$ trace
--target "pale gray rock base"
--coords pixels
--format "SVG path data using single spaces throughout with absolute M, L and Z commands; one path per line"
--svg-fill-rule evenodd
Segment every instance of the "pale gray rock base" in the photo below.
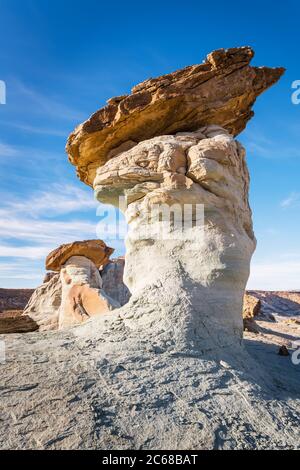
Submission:
M 268 343 L 257 346 L 256 341 L 244 340 L 245 346 L 218 346 L 213 350 L 183 347 L 175 331 L 163 327 L 163 319 L 148 306 L 138 306 L 133 299 L 125 307 L 106 316 L 94 318 L 84 324 L 65 331 L 1 336 L 6 345 L 6 363 L 1 365 L 1 414 L 0 449 L 296 449 L 300 448 L 300 402 L 299 397 L 300 381 L 299 366 L 293 366 L 289 358 L 283 358 L 270 352 Z
M 104 267 L 101 272 L 102 283 L 102 287 L 106 294 L 113 299 L 115 299 L 122 306 L 126 304 L 129 300 L 131 295 L 129 290 L 123 281 L 123 277 L 125 261 L 124 257 L 118 257 L 120 258 L 111 259 Z

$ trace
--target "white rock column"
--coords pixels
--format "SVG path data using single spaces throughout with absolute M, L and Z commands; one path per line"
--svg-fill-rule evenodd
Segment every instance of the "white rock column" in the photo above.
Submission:
M 196 132 L 157 137 L 143 142 L 113 158 L 98 169 L 94 184 L 96 195 L 99 201 L 118 205 L 118 196 L 125 195 L 128 205 L 125 214 L 130 227 L 126 242 L 126 259 L 124 280 L 133 295 L 129 304 L 123 308 L 134 324 L 147 327 L 149 336 L 161 337 L 162 341 L 173 342 L 177 347 L 207 350 L 239 344 L 242 336 L 242 308 L 244 291 L 249 274 L 250 261 L 255 245 L 248 199 L 249 177 L 245 161 L 245 149 L 223 129 L 217 126 L 209 126 Z M 180 214 L 185 215 L 186 220 L 181 224 Z M 168 209 L 172 211 L 171 222 L 168 218 Z

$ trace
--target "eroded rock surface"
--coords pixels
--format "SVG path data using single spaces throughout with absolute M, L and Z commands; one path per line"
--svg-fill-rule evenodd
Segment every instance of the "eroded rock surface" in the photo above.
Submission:
M 102 240 L 95 239 L 97 240 L 91 240 L 77 241 L 67 244 L 62 245 L 57 248 L 50 253 L 49 254 L 46 259 L 46 269 L 53 271 L 60 271 L 61 266 L 65 264 L 68 259 L 73 256 L 83 256 L 89 259 L 99 268 L 107 263 L 111 254 L 112 254 L 114 250 L 106 245 Z
M 86 321 L 90 317 L 107 313 L 113 309 L 121 306 L 118 302 L 106 295 L 102 287 L 102 280 L 99 271 L 91 260 L 82 256 L 72 256 L 62 267 L 60 274 L 60 279 L 62 287 L 62 294 L 61 303 L 59 311 L 59 328 L 62 328 Z
M 245 319 L 249 319 L 253 318 L 258 315 L 259 315 L 261 308 L 261 303 L 260 299 L 259 299 L 254 296 L 250 294 L 246 293 L 244 296 L 243 311 L 243 318 Z
M 59 309 L 61 304 L 62 288 L 59 274 L 55 273 L 50 279 L 51 280 L 45 282 L 35 290 L 24 310 L 23 315 L 28 316 L 38 324 L 40 331 L 49 330 L 56 330 L 58 327 Z
M 276 82 L 284 72 L 284 68 L 253 67 L 249 64 L 255 52 L 249 47 L 216 50 L 208 55 L 205 63 L 190 66 L 169 74 L 142 82 L 133 88 L 131 94 L 112 98 L 105 107 L 96 112 L 85 122 L 76 128 L 69 138 L 67 148 L 70 160 L 76 167 L 81 180 L 92 186 L 97 168 L 115 155 L 129 149 L 137 143 L 156 136 L 184 131 L 192 131 L 209 124 L 218 124 L 235 136 L 245 128 L 247 122 L 253 115 L 252 107 L 258 95 Z
M 256 323 L 255 321 L 255 317 L 259 315 L 261 308 L 261 301 L 257 298 L 255 296 L 248 294 L 250 293 L 245 293 L 244 297 L 243 306 L 243 318 L 244 330 L 255 332 L 258 332 L 258 328 Z
M 46 268 L 60 271 L 59 273 L 51 272 L 46 274 L 43 285 L 36 289 L 24 311 L 24 315 L 28 316 L 38 324 L 40 331 L 47 330 L 53 330 L 66 327 L 83 322 L 92 316 L 106 313 L 121 305 L 114 299 L 109 297 L 102 288 L 102 282 L 99 267 L 103 268 L 109 261 L 109 257 L 113 250 L 100 240 L 89 240 L 81 242 L 75 242 L 63 245 L 50 253 L 46 260 Z
M 126 306 L 106 316 L 100 316 L 72 329 L 36 334 L 1 336 L 6 346 L 6 363 L 1 363 L 0 414 L 1 422 L 0 449 L 101 449 L 105 450 L 144 449 L 204 450 L 211 449 L 299 449 L 300 433 L 299 366 L 294 365 L 289 357 L 279 357 L 277 341 L 291 334 L 287 329 L 280 339 L 280 331 L 276 330 L 273 335 L 245 333 L 244 348 L 212 351 L 181 351 L 176 349 L 176 342 L 163 343 L 165 333 L 162 326 L 153 321 L 155 315 L 160 315 L 160 311 L 151 311 L 151 305 L 144 304 L 146 313 L 140 321 L 130 319 Z M 299 338 L 299 330 L 293 335 Z M 268 323 L 272 328 L 278 324 Z
M 184 348 L 196 344 L 201 348 L 215 348 L 240 342 L 242 334 L 242 308 L 245 285 L 248 279 L 250 259 L 255 246 L 248 197 L 249 176 L 246 165 L 244 149 L 226 130 L 217 126 L 208 126 L 195 132 L 156 137 L 144 142 L 110 160 L 98 169 L 94 184 L 96 196 L 102 202 L 119 205 L 119 196 L 125 196 L 128 206 L 125 210 L 129 230 L 126 242 L 126 261 L 124 279 L 133 296 L 128 305 L 128 313 L 132 316 L 132 301 L 135 312 L 140 305 L 137 318 L 145 314 L 145 305 L 151 305 L 157 316 L 157 321 L 162 322 L 172 341 L 181 341 Z M 172 210 L 174 218 L 174 226 L 167 222 Z M 166 221 L 159 212 L 166 208 Z M 181 222 L 186 214 L 187 226 Z M 155 321 L 155 315 L 151 315 L 151 321 Z M 197 221 L 196 215 L 204 216 Z
M 125 261 L 124 257 L 117 257 L 119 258 L 112 259 L 106 265 L 101 272 L 102 283 L 102 287 L 105 293 L 114 299 L 118 301 L 121 306 L 125 305 L 129 300 L 131 294 L 128 288 L 124 283 L 123 278 L 124 273 Z

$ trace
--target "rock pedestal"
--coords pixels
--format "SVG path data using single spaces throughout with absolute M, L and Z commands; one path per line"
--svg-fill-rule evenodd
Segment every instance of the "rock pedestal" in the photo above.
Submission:
M 80 179 L 94 188 L 99 201 L 121 207 L 119 196 L 126 198 L 124 210 L 129 226 L 126 248 L 125 282 L 132 293 L 130 305 L 122 310 L 125 319 L 128 315 L 138 321 L 131 327 L 147 327 L 151 336 L 158 337 L 158 330 L 182 348 L 193 347 L 208 349 L 239 343 L 242 333 L 242 309 L 244 288 L 248 278 L 250 260 L 255 244 L 248 201 L 249 178 L 242 146 L 233 138 L 242 131 L 253 114 L 252 107 L 257 97 L 279 79 L 284 72 L 284 68 L 254 67 L 249 65 L 255 52 L 249 47 L 214 50 L 202 64 L 194 65 L 160 77 L 147 80 L 133 87 L 130 94 L 109 99 L 105 106 L 76 128 L 69 138 L 66 147 L 71 163 L 75 165 Z M 161 211 L 165 214 L 171 211 L 174 227 L 167 227 Z M 189 224 L 181 229 L 179 221 L 186 217 Z M 203 222 L 196 223 L 202 212 Z
M 241 145 L 223 128 L 211 125 L 194 132 L 156 137 L 140 143 L 128 151 L 123 152 L 99 168 L 94 182 L 95 192 L 99 201 L 121 206 L 126 199 L 125 213 L 130 228 L 126 242 L 126 259 L 124 279 L 133 296 L 127 308 L 132 317 L 132 307 L 138 319 L 143 316 L 147 325 L 152 320 L 154 330 L 164 330 L 164 341 L 168 335 L 177 347 L 209 349 L 239 343 L 242 336 L 242 309 L 244 292 L 249 273 L 250 260 L 255 244 L 248 201 L 249 178 L 245 160 L 245 152 Z M 151 305 L 152 313 L 147 320 L 147 305 Z

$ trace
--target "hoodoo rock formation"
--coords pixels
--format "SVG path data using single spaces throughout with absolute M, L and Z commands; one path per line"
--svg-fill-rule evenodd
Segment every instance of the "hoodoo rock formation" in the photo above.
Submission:
M 53 333 L 7 336 L 7 363 L 2 367 L 0 448 L 81 449 L 299 449 L 300 379 L 291 360 L 258 345 L 255 341 L 242 341 L 242 310 L 244 290 L 248 276 L 250 260 L 255 244 L 248 198 L 249 177 L 243 148 L 235 138 L 253 114 L 251 109 L 257 96 L 280 78 L 284 70 L 249 66 L 253 51 L 248 47 L 214 51 L 203 64 L 189 67 L 135 86 L 130 95 L 110 99 L 108 104 L 75 130 L 67 144 L 69 156 L 83 182 L 94 187 L 98 200 L 121 207 L 130 226 L 126 242 L 125 281 L 132 294 L 126 305 L 76 326 Z M 82 306 L 89 315 L 96 310 L 95 304 L 85 305 L 85 288 L 101 291 L 100 280 L 90 260 L 72 252 L 68 260 L 61 257 L 60 277 L 66 314 L 63 323 L 68 325 L 71 314 L 80 320 Z M 110 272 L 108 263 L 102 272 Z
M 164 330 L 169 331 L 172 341 L 180 342 L 183 348 L 195 346 L 205 349 L 217 348 L 240 341 L 242 334 L 242 309 L 244 292 L 249 273 L 250 260 L 255 244 L 248 201 L 248 188 L 249 178 L 245 160 L 245 152 L 241 145 L 223 128 L 211 125 L 194 132 L 157 137 L 143 142 L 111 159 L 97 170 L 94 186 L 97 198 L 102 202 L 119 205 L 119 196 L 125 196 L 127 204 L 125 212 L 129 226 L 124 279 L 132 294 L 133 307 L 128 307 L 131 317 L 134 311 L 139 318 L 144 313 L 145 303 L 150 304 L 156 311 L 152 319 L 166 323 Z M 167 324 L 172 324 L 172 330 L 168 329 Z
M 248 199 L 249 178 L 243 148 L 234 138 L 244 127 L 253 114 L 252 108 L 257 96 L 279 79 L 285 69 L 249 66 L 254 53 L 250 47 L 213 51 L 203 64 L 189 67 L 156 79 L 150 79 L 134 87 L 131 94 L 109 100 L 107 106 L 97 112 L 70 135 L 67 146 L 70 161 L 76 166 L 79 177 L 94 188 L 98 201 L 115 205 L 124 210 L 129 226 L 126 248 L 125 283 L 129 287 L 135 307 L 145 311 L 145 302 L 156 306 L 164 322 L 170 322 L 184 348 L 189 344 L 210 348 L 238 342 L 242 335 L 242 312 L 244 290 L 249 274 L 250 261 L 255 245 Z M 175 227 L 168 226 L 165 217 L 174 219 Z M 202 209 L 203 220 L 196 222 Z M 190 221 L 188 228 L 182 221 Z
M 42 286 L 36 289 L 22 315 L 28 316 L 38 324 L 40 331 L 61 329 L 76 324 L 81 323 L 93 316 L 106 313 L 120 306 L 119 302 L 109 297 L 102 288 L 102 280 L 99 269 L 109 264 L 109 256 L 115 251 L 100 240 L 86 240 L 63 245 L 52 251 L 46 258 L 46 269 L 51 269 L 60 273 L 48 273 Z

